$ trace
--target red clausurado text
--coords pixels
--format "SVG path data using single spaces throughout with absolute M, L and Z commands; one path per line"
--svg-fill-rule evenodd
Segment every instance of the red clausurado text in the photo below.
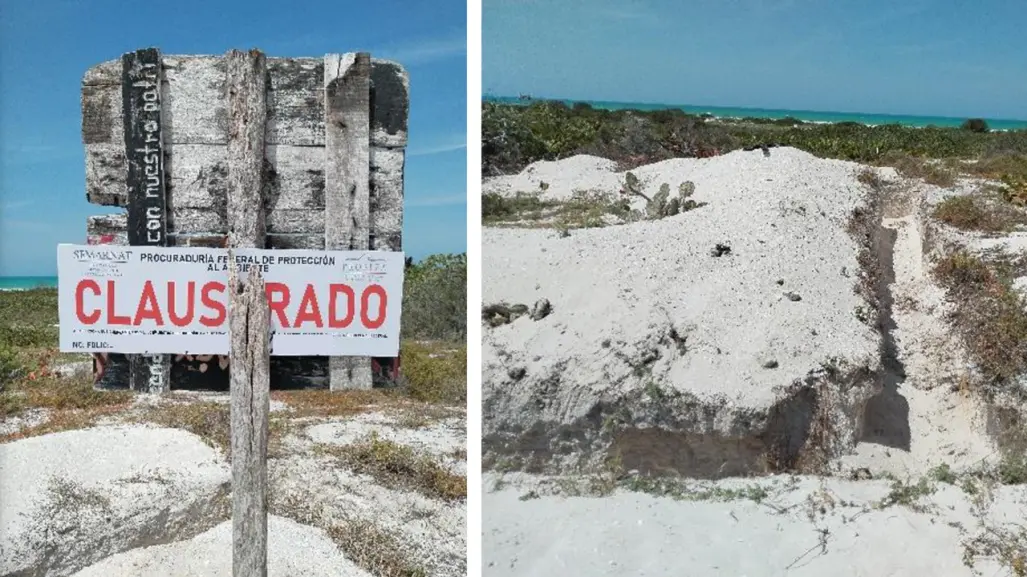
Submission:
M 184 282 L 169 281 L 158 286 L 153 281 L 146 281 L 139 292 L 137 303 L 133 310 L 117 310 L 117 291 L 127 287 L 112 280 L 102 283 L 93 279 L 81 279 L 75 286 L 74 298 L 75 316 L 80 323 L 87 326 L 103 322 L 106 326 L 147 327 L 187 327 L 197 323 L 211 329 L 224 328 L 228 314 L 226 284 L 218 281 Z M 385 323 L 388 297 L 386 289 L 378 284 L 367 285 L 358 296 L 353 287 L 343 283 L 298 285 L 267 281 L 265 289 L 270 311 L 279 328 L 347 329 L 356 321 L 365 329 L 376 330 Z M 289 306 L 298 300 L 298 306 Z

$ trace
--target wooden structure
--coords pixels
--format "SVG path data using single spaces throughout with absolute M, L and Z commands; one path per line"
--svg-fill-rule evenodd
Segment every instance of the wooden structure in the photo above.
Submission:
M 127 208 L 125 214 L 89 217 L 87 239 L 90 244 L 392 250 L 402 250 L 403 181 L 409 100 L 407 72 L 398 64 L 371 58 L 367 53 L 332 54 L 321 58 L 265 58 L 262 53 L 230 51 L 226 56 L 170 56 L 150 47 L 90 68 L 82 80 L 82 109 L 87 199 L 94 204 Z M 228 388 L 228 358 L 205 355 L 141 356 L 132 358 L 114 354 L 96 357 L 97 386 L 159 392 L 176 387 Z M 274 388 L 322 387 L 369 388 L 375 378 L 395 378 L 399 359 L 272 357 L 269 377 Z

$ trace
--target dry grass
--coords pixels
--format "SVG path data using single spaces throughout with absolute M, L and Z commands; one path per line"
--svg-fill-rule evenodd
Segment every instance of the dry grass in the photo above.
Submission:
M 327 518 L 323 509 L 316 505 L 316 500 L 303 498 L 293 494 L 283 497 L 271 493 L 269 503 L 269 510 L 273 514 L 291 519 L 299 523 L 320 528 L 325 531 L 346 557 L 371 574 L 380 577 L 424 577 L 428 574 L 423 567 L 409 560 L 411 556 L 407 545 L 402 537 L 367 520 L 340 520 Z
M 131 421 L 138 424 L 152 424 L 163 427 L 185 430 L 199 437 L 212 447 L 221 451 L 228 460 L 231 456 L 231 420 L 229 404 L 215 401 L 177 401 L 175 402 L 163 402 L 149 407 L 130 417 Z M 276 458 L 285 455 L 285 438 L 292 430 L 289 418 L 271 413 L 269 418 L 268 429 L 268 458 Z
M 370 436 L 354 444 L 341 446 L 318 445 L 316 449 L 319 453 L 337 457 L 341 462 L 359 473 L 371 475 L 380 483 L 390 488 L 415 490 L 429 497 L 450 501 L 467 498 L 467 482 L 465 477 L 454 474 L 438 463 L 430 456 L 417 453 L 411 448 L 379 437 L 373 432 Z
M 0 444 L 37 436 L 92 427 L 105 418 L 114 417 L 124 410 L 125 406 L 112 405 L 83 409 L 71 409 L 50 414 L 44 422 L 37 425 L 21 429 L 15 432 L 0 437 Z
M 960 229 L 995 233 L 1011 231 L 1016 225 L 1024 224 L 1027 220 L 1022 212 L 1006 204 L 972 196 L 953 196 L 938 204 L 933 213 L 934 218 Z
M 428 574 L 422 567 L 410 562 L 402 552 L 402 537 L 386 531 L 368 521 L 355 521 L 347 523 L 330 525 L 326 530 L 329 536 L 340 548 L 348 558 L 374 575 L 381 577 L 424 577 Z
M 862 169 L 857 176 L 858 181 L 868 186 L 875 191 L 879 191 L 883 190 L 886 184 L 885 180 L 881 178 L 877 171 L 868 167 Z
M 993 268 L 978 257 L 964 252 L 958 252 L 940 260 L 935 269 L 935 274 L 957 305 L 954 315 L 955 324 L 969 350 L 977 362 L 986 381 L 992 384 L 999 384 L 1027 371 L 1027 314 L 1024 300 L 1010 285 L 1007 279 L 1000 278 Z
M 955 186 L 957 172 L 944 163 L 935 162 L 930 160 L 905 154 L 887 154 L 880 160 L 879 165 L 894 167 L 902 177 L 922 180 L 929 184 L 945 188 Z
M 983 533 L 963 543 L 963 563 L 972 569 L 978 559 L 985 558 L 996 559 L 1009 570 L 1012 577 L 1027 577 L 1027 527 L 1019 526 L 1013 528 L 1004 528 L 986 527 Z
M 29 409 L 45 409 L 49 418 L 43 423 L 0 437 L 0 443 L 29 437 L 88 427 L 105 417 L 121 412 L 131 405 L 132 397 L 130 393 L 97 391 L 93 389 L 91 376 L 87 374 L 81 375 L 59 376 L 37 368 L 6 385 L 0 395 L 0 417 L 6 418 L 19 416 Z

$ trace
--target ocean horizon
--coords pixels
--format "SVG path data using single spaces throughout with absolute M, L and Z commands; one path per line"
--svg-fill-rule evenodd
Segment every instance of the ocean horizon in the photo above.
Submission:
M 58 285 L 58 276 L 0 276 L 0 291 L 21 290 L 28 290 L 36 288 L 56 288 Z
M 594 108 L 606 110 L 641 110 L 646 111 L 678 109 L 688 113 L 698 115 L 707 114 L 720 118 L 742 118 L 749 117 L 771 119 L 791 117 L 807 122 L 824 123 L 855 122 L 868 125 L 898 124 L 913 127 L 959 127 L 969 117 L 959 117 L 903 115 L 780 109 L 704 106 L 681 104 L 599 101 L 536 97 L 526 100 L 517 97 L 485 95 L 483 101 L 507 104 L 528 104 L 534 101 L 558 101 L 570 105 L 579 102 L 586 103 Z M 1020 130 L 1027 129 L 1027 120 L 1003 119 L 980 117 L 984 119 L 991 130 Z

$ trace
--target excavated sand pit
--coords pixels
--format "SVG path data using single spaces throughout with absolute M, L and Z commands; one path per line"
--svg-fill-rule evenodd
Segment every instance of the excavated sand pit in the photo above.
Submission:
M 636 169 L 649 195 L 663 182 L 694 181 L 696 200 L 708 204 L 676 216 L 599 228 L 559 231 L 494 228 L 484 230 L 485 304 L 527 305 L 507 323 L 485 318 L 483 354 L 484 460 L 484 575 L 559 575 L 574 572 L 601 575 L 824 575 L 843 567 L 851 575 L 940 575 L 955 577 L 1003 574 L 1027 561 L 1027 470 L 1007 438 L 1027 424 L 1027 379 L 1021 376 L 990 387 L 954 319 L 976 303 L 956 301 L 935 275 L 934 266 L 960 249 L 989 262 L 1012 261 L 1019 273 L 1012 285 L 1027 293 L 1026 226 L 1011 233 L 974 233 L 939 223 L 934 210 L 949 196 L 971 196 L 985 204 L 996 201 L 990 183 L 966 178 L 947 190 L 901 177 L 892 169 L 825 160 L 791 149 L 772 149 L 769 158 L 758 152 L 664 162 Z M 624 178 L 605 160 L 580 157 L 531 167 L 522 174 L 485 181 L 484 190 L 507 196 L 544 189 L 539 198 L 581 199 L 586 185 L 592 198 L 611 198 Z M 546 315 L 536 314 L 539 299 L 547 299 Z M 799 475 L 758 475 L 783 470 Z
M 888 249 L 880 228 L 881 208 L 876 192 L 855 180 L 855 163 L 819 160 L 795 149 L 776 149 L 769 158 L 757 152 L 738 152 L 712 159 L 677 159 L 638 169 L 639 178 L 651 188 L 691 181 L 695 186 L 694 199 L 705 206 L 664 219 L 603 228 L 574 230 L 567 238 L 546 230 L 490 229 L 484 230 L 484 303 L 531 304 L 544 297 L 552 304 L 552 313 L 538 321 L 525 317 L 484 331 L 484 446 L 492 461 L 519 461 L 528 470 L 570 466 L 567 456 L 618 454 L 625 468 L 652 474 L 669 473 L 712 478 L 775 469 L 816 469 L 853 448 L 860 437 L 864 408 L 883 388 L 885 337 L 878 325 L 888 312 L 880 307 L 878 253 Z
M 823 472 L 880 465 L 912 475 L 941 460 L 960 466 L 995 461 L 995 438 L 1023 421 L 1023 394 L 985 399 L 966 390 L 977 373 L 949 319 L 954 307 L 931 274 L 934 261 L 958 248 L 1021 254 L 1022 232 L 1000 237 L 956 231 L 931 217 L 937 204 L 949 196 L 977 194 L 983 183 L 967 179 L 948 190 L 901 178 L 894 170 L 818 158 L 796 149 L 778 148 L 770 153 L 738 152 L 709 159 L 673 159 L 633 170 L 650 198 L 662 184 L 694 183 L 698 208 L 667 218 L 561 232 L 535 228 L 485 228 L 484 233 L 484 303 L 532 311 L 483 328 L 484 448 L 487 467 L 548 473 L 592 469 L 611 457 L 624 472 L 714 478 L 774 471 Z M 520 174 L 487 180 L 483 190 L 511 198 L 531 191 L 543 201 L 616 197 L 626 177 L 603 159 L 576 157 L 564 161 L 537 163 Z

